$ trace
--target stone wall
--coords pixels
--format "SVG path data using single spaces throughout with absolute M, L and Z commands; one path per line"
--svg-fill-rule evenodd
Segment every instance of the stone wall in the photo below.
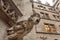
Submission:
M 0 19 L 0 40 L 5 40 L 5 39 L 7 35 L 7 34 L 6 30 L 8 26 L 4 23 L 5 22 Z
M 22 13 L 24 15 L 32 15 L 33 14 L 32 9 L 32 2 L 31 4 L 30 0 L 13 0 L 13 1 L 18 8 Z

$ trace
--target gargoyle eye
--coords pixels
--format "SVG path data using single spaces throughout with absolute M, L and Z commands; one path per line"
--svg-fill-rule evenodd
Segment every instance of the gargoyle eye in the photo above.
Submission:
M 37 22 L 39 22 L 38 18 L 36 21 Z

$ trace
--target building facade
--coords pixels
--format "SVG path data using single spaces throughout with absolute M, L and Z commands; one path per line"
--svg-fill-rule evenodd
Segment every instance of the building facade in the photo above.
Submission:
M 33 13 L 37 13 L 40 14 L 40 19 L 41 17 L 39 24 L 36 25 L 29 34 L 26 34 L 28 35 L 24 37 L 24 40 L 60 40 L 60 29 L 59 31 L 60 27 L 60 11 L 59 13 L 60 9 L 59 11 L 60 7 L 59 4 L 60 6 L 60 0 L 56 0 L 54 5 L 52 6 L 51 7 L 48 3 L 46 4 L 42 4 L 41 1 L 33 1 L 32 3 Z

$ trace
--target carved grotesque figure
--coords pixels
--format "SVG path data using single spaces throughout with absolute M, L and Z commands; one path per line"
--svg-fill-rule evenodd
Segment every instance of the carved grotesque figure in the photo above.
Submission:
M 31 16 L 28 20 L 21 21 L 17 23 L 13 26 L 7 30 L 9 35 L 8 34 L 8 39 L 13 40 L 17 40 L 18 38 L 22 38 L 24 36 L 28 33 L 30 32 L 34 25 L 38 24 L 40 20 L 40 15 L 36 13 L 32 15 Z

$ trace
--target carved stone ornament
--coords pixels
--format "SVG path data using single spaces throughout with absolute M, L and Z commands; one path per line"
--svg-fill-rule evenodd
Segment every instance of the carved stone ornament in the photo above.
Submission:
M 41 36 L 39 37 L 43 40 L 46 40 L 47 38 L 48 37 Z

